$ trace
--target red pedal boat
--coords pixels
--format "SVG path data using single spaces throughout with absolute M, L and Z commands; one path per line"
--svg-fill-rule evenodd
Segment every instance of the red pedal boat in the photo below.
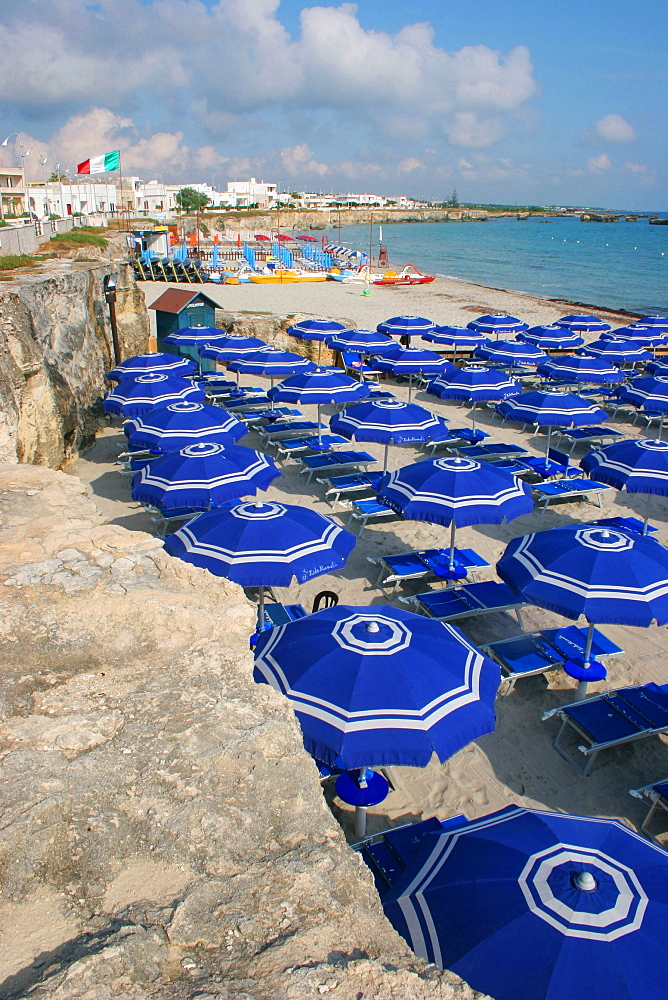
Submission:
M 401 272 L 387 271 L 382 277 L 374 278 L 372 283 L 375 285 L 390 285 L 395 286 L 423 284 L 433 282 L 435 277 L 424 274 L 420 272 L 411 264 L 407 264 Z

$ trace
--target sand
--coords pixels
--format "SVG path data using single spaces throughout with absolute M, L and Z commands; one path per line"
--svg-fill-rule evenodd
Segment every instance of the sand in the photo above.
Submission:
M 558 726 L 556 719 L 541 722 L 543 712 L 573 700 L 576 684 L 559 668 L 547 674 L 519 681 L 511 695 L 497 698 L 497 729 L 441 764 L 435 759 L 424 769 L 393 767 L 394 789 L 383 804 L 369 811 L 368 832 L 435 815 L 442 819 L 462 812 L 471 819 L 512 803 L 619 819 L 637 829 L 647 807 L 628 795 L 628 790 L 668 775 L 667 740 L 653 738 L 602 753 L 586 779 L 560 758 L 551 745 Z M 349 320 L 359 327 L 370 327 L 393 314 L 408 313 L 422 314 L 440 323 L 466 324 L 474 314 L 506 311 L 533 323 L 547 323 L 577 309 L 570 303 L 555 303 L 438 278 L 432 285 L 400 290 L 376 289 L 367 299 L 358 287 L 335 284 L 206 288 L 207 292 L 229 310 L 320 315 Z M 389 599 L 375 584 L 377 572 L 367 557 L 448 544 L 450 529 L 399 519 L 366 526 L 344 570 L 276 592 L 285 603 L 300 602 L 310 612 L 314 594 L 324 589 L 337 591 L 341 604 L 381 605 Z M 511 538 L 533 531 L 615 515 L 645 516 L 646 497 L 608 490 L 601 508 L 585 502 L 566 502 L 501 525 L 481 525 L 457 530 L 457 544 L 474 548 L 491 565 L 478 579 L 495 579 L 494 566 Z M 124 440 L 117 420 L 98 437 L 95 447 L 71 469 L 86 482 L 104 515 L 132 530 L 150 530 L 149 518 L 129 497 L 129 484 L 112 463 Z M 601 630 L 625 651 L 608 662 L 608 680 L 590 687 L 591 691 L 647 682 L 668 683 L 666 629 L 654 626 L 648 629 L 604 625 Z M 345 524 L 350 512 L 332 508 L 324 501 L 323 488 L 316 482 L 306 488 L 293 463 L 285 463 L 283 474 L 263 496 L 319 509 Z M 478 644 L 521 631 L 514 619 L 499 614 L 461 622 L 462 631 Z M 493 435 L 493 440 L 520 444 L 537 454 L 545 449 L 545 435 L 534 438 L 514 425 L 503 426 L 487 412 L 479 409 L 479 425 Z M 438 400 L 419 390 L 414 399 L 459 427 L 467 423 L 468 408 Z M 571 624 L 561 617 L 534 607 L 523 612 L 526 630 Z M 658 527 L 658 539 L 668 545 L 668 501 L 654 496 L 651 501 L 651 522 Z M 424 457 L 413 447 L 391 447 L 389 467 L 394 469 Z M 331 788 L 324 790 L 346 833 L 352 837 L 351 811 L 338 801 Z M 620 418 L 609 423 L 632 437 L 647 436 L 641 429 Z M 404 587 L 389 601 L 404 607 L 397 597 L 429 588 L 418 583 Z M 144 285 L 149 304 L 166 286 L 157 284 Z M 382 461 L 383 446 L 365 443 L 359 446 Z M 387 384 L 399 399 L 407 398 L 407 385 Z M 617 326 L 623 323 L 621 316 L 594 310 Z M 259 438 L 252 432 L 240 443 L 257 447 Z M 585 451 L 576 446 L 572 461 L 577 462 Z M 248 383 L 267 384 L 266 380 L 243 379 Z

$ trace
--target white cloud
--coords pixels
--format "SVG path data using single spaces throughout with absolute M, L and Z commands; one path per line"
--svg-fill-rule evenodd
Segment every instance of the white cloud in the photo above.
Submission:
M 628 161 L 623 165 L 626 169 L 634 173 L 647 173 L 647 166 L 642 164 Z
M 463 111 L 455 114 L 452 119 L 443 125 L 443 130 L 453 145 L 474 148 L 482 148 L 493 144 L 501 139 L 506 132 L 506 127 L 500 118 L 496 117 L 485 118 L 472 111 Z
M 594 125 L 591 133 L 594 139 L 605 142 L 611 142 L 624 143 L 634 141 L 637 137 L 634 128 L 620 115 L 611 113 L 604 116 L 596 121 Z
M 399 174 L 409 174 L 424 167 L 424 163 L 420 160 L 414 157 L 409 157 L 400 161 L 396 168 Z
M 609 170 L 611 167 L 611 161 L 607 154 L 604 153 L 598 156 L 588 159 L 587 164 L 587 168 L 591 173 L 596 173 Z

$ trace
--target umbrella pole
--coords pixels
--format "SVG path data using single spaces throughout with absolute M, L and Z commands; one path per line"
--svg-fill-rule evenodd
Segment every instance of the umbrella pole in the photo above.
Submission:
M 389 441 L 385 442 L 384 452 L 383 473 L 387 472 L 388 459 L 389 445 Z
M 318 434 L 318 439 L 320 445 L 322 443 L 321 424 L 321 405 L 319 402 L 317 405 L 317 412 Z
M 476 430 L 476 402 L 474 399 L 473 404 L 471 416 L 472 418 L 472 427 L 473 435 L 475 438 Z
M 450 528 L 450 545 L 449 568 L 452 571 L 455 567 L 455 536 L 456 528 L 454 516 L 453 515 Z
M 356 838 L 364 838 L 366 834 L 367 810 L 367 806 L 356 805 L 355 809 L 354 830 Z M 367 768 L 362 766 L 359 770 L 358 786 L 363 789 L 367 787 Z
M 321 338 L 318 342 L 318 350 L 317 365 L 320 366 L 321 356 L 322 341 Z
M 549 454 L 550 446 L 551 439 L 552 425 L 548 425 L 548 429 L 546 447 L 546 460 L 550 459 L 549 458 Z
M 662 412 L 660 419 L 658 435 L 658 440 L 661 441 L 662 439 L 662 431 L 664 419 L 664 415 Z
M 583 658 L 583 668 L 587 669 L 590 665 L 591 657 L 591 651 L 595 626 L 592 622 L 589 622 Z M 588 683 L 587 679 L 579 681 L 576 693 L 576 701 L 582 700 L 587 696 Z
M 643 525 L 642 535 L 646 535 L 648 532 L 648 523 L 650 514 L 651 494 L 647 493 L 646 510 Z
M 262 585 L 259 587 L 258 606 L 258 624 L 257 631 L 259 632 L 263 631 L 264 627 L 264 589 Z
M 412 374 L 409 374 L 409 384 L 408 401 L 410 404 L 412 397 Z

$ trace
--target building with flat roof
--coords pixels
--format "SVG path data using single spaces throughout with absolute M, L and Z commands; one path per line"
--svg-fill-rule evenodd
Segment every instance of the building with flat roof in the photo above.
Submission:
M 227 187 L 228 194 L 234 196 L 236 208 L 247 208 L 254 205 L 260 208 L 272 208 L 277 202 L 277 185 L 273 183 L 258 182 L 252 177 L 247 181 L 238 181 L 228 182 Z
M 3 218 L 7 215 L 19 215 L 26 211 L 24 179 L 22 167 L 0 167 L 0 217 Z

